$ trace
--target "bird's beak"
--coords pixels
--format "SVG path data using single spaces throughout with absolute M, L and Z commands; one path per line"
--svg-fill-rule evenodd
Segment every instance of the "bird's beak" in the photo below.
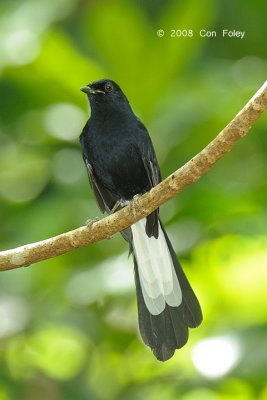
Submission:
M 94 95 L 100 93 L 105 94 L 105 92 L 100 90 L 98 90 L 92 89 L 89 85 L 81 88 L 80 89 L 80 90 L 88 95 L 92 94 Z

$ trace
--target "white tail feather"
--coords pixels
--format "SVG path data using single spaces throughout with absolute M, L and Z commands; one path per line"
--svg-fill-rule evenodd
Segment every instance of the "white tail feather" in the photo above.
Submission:
M 133 237 L 133 248 L 137 263 L 141 287 L 145 303 L 149 311 L 153 315 L 158 315 L 165 309 L 166 303 L 171 306 L 176 307 L 180 305 L 182 301 L 182 294 L 171 256 L 161 227 L 159 223 L 159 235 L 157 239 L 154 237 L 149 238 L 146 233 L 145 229 L 146 223 L 146 219 L 143 219 L 131 226 Z

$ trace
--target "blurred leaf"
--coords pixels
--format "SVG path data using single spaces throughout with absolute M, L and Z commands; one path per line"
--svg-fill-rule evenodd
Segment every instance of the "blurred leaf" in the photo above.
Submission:
M 48 160 L 41 155 L 21 149 L 11 149 L 11 151 L 2 155 L 0 162 L 0 195 L 7 201 L 18 203 L 32 200 L 37 197 L 45 186 L 49 178 L 49 165 Z
M 76 329 L 65 326 L 52 326 L 43 329 L 33 335 L 28 342 L 29 356 L 31 364 L 39 368 L 52 377 L 65 380 L 76 376 L 81 370 L 86 359 L 87 341 L 83 334 Z

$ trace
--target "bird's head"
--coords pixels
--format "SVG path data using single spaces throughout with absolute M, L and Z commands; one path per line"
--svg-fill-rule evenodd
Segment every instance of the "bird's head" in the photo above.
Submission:
M 89 99 L 90 105 L 93 112 L 94 109 L 105 110 L 103 109 L 118 110 L 124 108 L 125 106 L 129 107 L 128 101 L 126 97 L 120 88 L 118 84 L 113 81 L 109 79 L 100 79 L 102 80 L 95 81 L 85 86 L 80 89 L 82 92 L 86 93 Z

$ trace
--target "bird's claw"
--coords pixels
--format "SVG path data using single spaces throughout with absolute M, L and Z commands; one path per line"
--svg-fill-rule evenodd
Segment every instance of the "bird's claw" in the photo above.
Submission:
M 131 208 L 134 215 L 135 217 L 136 213 L 136 209 L 135 208 L 137 204 L 136 203 L 141 196 L 140 194 L 137 194 L 133 196 L 133 202 L 129 203 L 131 204 Z
M 99 221 L 99 218 L 97 217 L 93 219 L 90 219 L 86 220 L 86 225 L 89 229 L 90 228 L 94 225 L 93 224 Z
M 133 196 L 133 200 L 136 200 L 141 197 L 141 194 L 137 194 Z

